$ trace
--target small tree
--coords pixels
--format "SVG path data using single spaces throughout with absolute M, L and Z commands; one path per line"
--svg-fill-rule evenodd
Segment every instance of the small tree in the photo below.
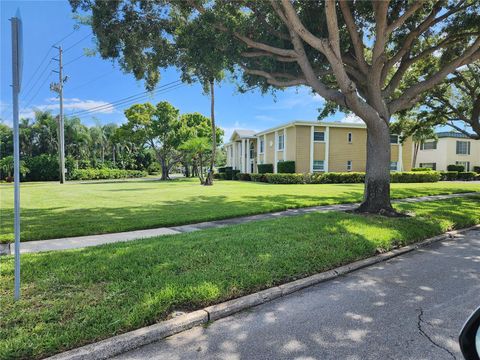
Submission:
M 201 137 L 196 137 L 188 140 L 181 145 L 180 149 L 188 152 L 191 156 L 196 166 L 197 170 L 197 174 L 202 185 L 205 185 L 207 179 L 204 175 L 204 163 L 208 154 L 211 156 L 211 142 L 209 138 Z
M 13 156 L 10 155 L 0 160 L 0 169 L 2 172 L 6 177 L 7 181 L 12 181 L 13 177 L 14 165 L 14 160 Z M 26 166 L 24 161 L 22 159 L 20 162 L 20 172 L 21 176 L 26 176 L 26 175 L 29 171 L 29 170 Z
M 169 179 L 169 170 L 179 161 L 181 157 L 177 150 L 182 141 L 181 134 L 182 125 L 179 119 L 179 110 L 172 106 L 169 102 L 163 101 L 154 106 L 149 103 L 133 105 L 124 112 L 128 122 L 121 127 L 124 137 L 129 137 L 132 142 L 148 145 L 155 152 L 157 159 L 161 166 L 162 172 L 161 180 L 165 180 Z

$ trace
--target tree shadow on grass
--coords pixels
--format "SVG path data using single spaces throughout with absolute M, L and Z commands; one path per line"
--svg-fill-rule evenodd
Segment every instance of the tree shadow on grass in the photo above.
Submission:
M 462 210 L 449 208 L 431 220 L 438 208 L 429 203 L 423 215 L 427 218 L 391 219 L 377 217 L 364 217 L 341 213 L 318 213 L 295 217 L 258 222 L 255 227 L 247 224 L 186 234 L 168 236 L 135 242 L 114 244 L 77 250 L 27 255 L 22 257 L 22 279 L 23 301 L 15 304 L 11 300 L 12 258 L 7 258 L 1 283 L 0 314 L 4 324 L 0 338 L 9 342 L 11 351 L 20 357 L 37 358 L 153 323 L 166 317 L 172 310 L 192 310 L 303 277 L 373 255 L 380 248 L 386 250 L 393 245 L 403 245 L 444 231 L 439 219 L 453 215 L 462 217 Z M 464 206 L 463 211 L 471 210 L 475 204 Z M 246 353 L 240 358 L 248 358 Z

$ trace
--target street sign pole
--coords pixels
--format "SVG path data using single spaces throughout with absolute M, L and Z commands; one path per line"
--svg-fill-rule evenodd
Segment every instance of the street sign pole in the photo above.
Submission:
M 13 106 L 13 123 L 14 167 L 14 234 L 15 246 L 14 259 L 15 263 L 14 268 L 14 299 L 19 301 L 20 295 L 20 162 L 19 139 L 19 104 L 18 100 L 21 83 L 21 71 L 22 65 L 21 40 L 21 21 L 19 17 L 14 17 L 11 19 L 12 41 L 12 76 L 13 82 L 12 86 Z

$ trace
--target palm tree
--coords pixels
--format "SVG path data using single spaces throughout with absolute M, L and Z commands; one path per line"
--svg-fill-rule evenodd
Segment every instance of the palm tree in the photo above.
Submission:
M 211 143 L 209 139 L 204 137 L 194 137 L 184 142 L 178 149 L 183 150 L 191 154 L 194 164 L 197 165 L 197 174 L 202 185 L 206 185 L 206 182 L 210 173 L 207 175 L 207 179 L 205 179 L 204 174 L 204 162 L 206 154 L 211 148 Z

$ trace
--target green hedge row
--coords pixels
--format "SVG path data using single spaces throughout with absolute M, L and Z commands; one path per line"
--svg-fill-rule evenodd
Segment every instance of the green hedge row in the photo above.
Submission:
M 250 174 L 250 180 L 257 182 L 265 182 L 275 184 L 329 184 L 352 183 L 363 183 L 365 180 L 365 173 L 361 172 L 330 172 L 332 173 L 297 174 L 299 173 L 289 174 L 279 173 L 275 174 L 271 173 L 263 174 Z M 391 173 L 391 183 L 408 183 L 431 182 L 438 182 L 441 178 L 440 173 L 432 171 L 428 172 L 397 172 Z
M 277 169 L 278 173 L 295 173 L 295 161 L 281 161 L 277 163 Z
M 259 164 L 257 165 L 258 169 L 258 173 L 261 174 L 269 173 L 273 173 L 273 164 Z
M 461 165 L 456 165 L 452 164 L 447 166 L 447 171 L 465 172 L 465 166 Z
M 458 180 L 465 181 L 480 180 L 480 176 L 475 172 L 465 172 L 451 171 L 448 171 L 444 172 L 440 172 L 441 180 L 446 181 L 453 181 Z
M 133 178 L 137 178 L 144 177 L 148 175 L 146 171 L 134 170 L 113 169 L 105 168 L 97 169 L 92 168 L 88 169 L 77 169 L 73 170 L 70 179 L 73 180 L 89 180 L 110 179 Z

